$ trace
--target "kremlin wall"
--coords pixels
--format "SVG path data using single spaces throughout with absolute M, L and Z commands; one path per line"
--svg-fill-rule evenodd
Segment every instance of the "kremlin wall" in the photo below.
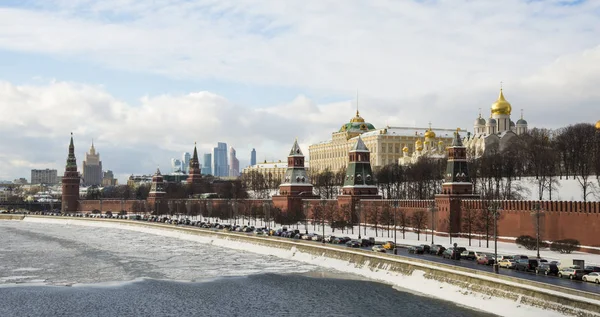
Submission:
M 508 142 L 518 134 L 526 133 L 527 126 L 522 117 L 516 126 L 510 119 L 511 106 L 505 99 L 501 90 L 498 100 L 492 107 L 492 114 L 487 122 L 479 116 L 475 123 L 475 134 L 460 135 L 458 129 L 453 136 L 439 139 L 440 148 L 431 147 L 433 152 L 445 149 L 448 161 L 444 182 L 434 200 L 387 200 L 378 194 L 378 188 L 372 172 L 372 164 L 378 164 L 383 156 L 378 153 L 373 157 L 369 146 L 375 142 L 387 142 L 385 129 L 370 135 L 370 130 L 375 131 L 373 126 L 364 122 L 357 111 L 356 118 L 333 135 L 346 146 L 336 148 L 347 164 L 345 181 L 336 200 L 323 200 L 314 193 L 305 166 L 304 154 L 295 141 L 289 154 L 287 168 L 277 195 L 268 200 L 185 199 L 165 200 L 164 181 L 159 169 L 154 174 L 148 200 L 79 200 L 79 181 L 72 137 L 63 181 L 62 211 L 66 213 L 89 213 L 93 211 L 118 213 L 122 211 L 135 214 L 201 214 L 210 217 L 214 214 L 229 215 L 235 210 L 237 216 L 249 216 L 251 208 L 275 207 L 282 214 L 301 215 L 299 220 L 310 219 L 320 219 L 320 215 L 313 218 L 313 211 L 320 207 L 333 206 L 344 207 L 349 217 L 337 215 L 341 217 L 352 218 L 352 222 L 369 223 L 370 213 L 381 212 L 381 208 L 391 208 L 391 212 L 404 212 L 409 218 L 416 212 L 423 211 L 427 214 L 426 227 L 430 231 L 433 214 L 434 232 L 438 235 L 464 236 L 468 234 L 467 214 L 484 218 L 493 204 L 498 211 L 497 229 L 499 240 L 510 241 L 521 235 L 537 236 L 537 223 L 542 240 L 553 241 L 564 239 L 575 239 L 579 241 L 583 249 L 591 252 L 600 253 L 600 240 L 596 237 L 600 229 L 600 202 L 554 201 L 483 201 L 474 192 L 467 162 L 467 151 L 484 152 L 487 145 Z M 190 172 L 187 181 L 195 194 L 203 193 L 202 181 L 196 147 L 190 163 Z M 407 145 L 402 144 L 404 150 L 392 149 L 398 146 L 390 146 L 389 153 L 406 156 Z M 426 143 L 434 144 L 435 133 L 429 128 Z M 421 152 L 423 144 L 417 134 L 417 159 Z M 331 143 L 324 143 L 310 150 L 317 151 Z M 395 161 L 402 165 L 402 160 L 391 156 L 387 161 Z M 486 233 L 470 230 L 471 235 Z M 389 146 L 375 146 L 375 151 Z M 595 127 L 600 132 L 600 120 Z M 493 238 L 493 226 L 488 232 Z M 320 165 L 328 162 L 319 160 Z M 402 141 L 406 136 L 399 136 Z

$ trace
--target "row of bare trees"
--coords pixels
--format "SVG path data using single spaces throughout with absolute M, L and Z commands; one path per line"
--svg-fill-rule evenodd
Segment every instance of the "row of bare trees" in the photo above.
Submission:
M 527 133 L 509 141 L 503 149 L 498 146 L 486 149 L 486 154 L 476 159 L 470 159 L 470 169 L 472 177 L 477 189 L 484 199 L 521 199 L 530 193 L 524 184 L 516 185 L 514 181 L 526 177 L 533 177 L 539 200 L 556 198 L 556 193 L 559 180 L 571 178 L 576 179 L 581 189 L 581 197 L 585 202 L 600 187 L 600 132 L 591 124 L 581 123 L 554 130 L 533 128 Z

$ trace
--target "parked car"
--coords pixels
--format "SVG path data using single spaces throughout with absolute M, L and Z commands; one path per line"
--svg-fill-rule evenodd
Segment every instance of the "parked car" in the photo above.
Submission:
M 540 263 L 540 264 L 535 270 L 536 274 L 540 274 L 542 273 L 545 275 L 553 275 L 557 276 L 559 272 L 559 268 L 556 264 L 544 262 L 545 263 Z
M 585 266 L 584 269 L 585 272 L 586 270 L 586 273 L 599 272 L 600 272 L 600 267 L 596 266 Z
M 511 259 L 504 259 L 500 260 L 499 258 L 498 265 L 499 267 L 504 268 L 510 269 L 514 269 L 516 264 L 515 260 Z
M 429 253 L 435 255 L 441 255 L 446 249 L 446 248 L 440 245 L 432 245 L 430 248 Z
M 592 272 L 588 274 L 587 274 L 582 277 L 582 280 L 588 282 L 593 282 L 597 284 L 600 284 L 600 273 L 598 272 Z
M 574 280 L 578 280 L 582 279 L 583 276 L 586 275 L 585 271 L 582 269 L 570 267 L 566 267 L 559 270 L 558 275 L 559 279 L 565 277 Z
M 332 235 L 327 235 L 325 238 L 325 242 L 329 243 L 333 243 L 333 241 L 334 241 L 336 237 Z
M 351 240 L 347 242 L 346 241 L 346 246 L 354 248 L 360 248 L 361 246 L 361 242 L 357 240 Z
M 386 249 L 382 246 L 384 245 L 375 245 L 372 247 L 372 251 L 379 252 L 381 252 L 385 253 L 386 251 Z
M 424 253 L 425 253 L 429 254 L 431 249 L 430 245 L 426 244 L 421 244 L 420 247 L 422 247 L 424 251 Z
M 515 260 L 525 259 L 529 259 L 529 257 L 525 255 L 514 255 L 513 258 Z
M 415 254 L 423 254 L 424 252 L 424 250 L 422 246 L 410 246 L 408 249 L 408 253 Z M 384 246 L 385 248 L 385 245 Z
M 387 241 L 383 246 L 386 250 L 393 250 L 395 247 L 395 243 L 391 241 Z
M 375 240 L 374 238 L 370 238 L 368 239 L 362 239 L 361 242 L 361 246 L 364 247 L 371 247 L 375 245 Z
M 460 255 L 461 253 L 455 250 L 451 249 L 447 249 L 442 253 L 442 257 L 445 258 L 451 259 L 458 260 L 460 259 Z
M 535 271 L 535 269 L 539 266 L 539 262 L 537 260 L 533 259 L 517 259 L 516 262 L 515 270 L 520 271 Z
M 492 255 L 488 255 L 486 254 L 485 256 L 481 256 L 476 259 L 476 263 L 478 264 L 485 265 L 493 265 L 495 261 L 493 256 Z
M 476 259 L 476 252 L 472 251 L 463 251 L 460 255 L 461 259 L 474 260 Z

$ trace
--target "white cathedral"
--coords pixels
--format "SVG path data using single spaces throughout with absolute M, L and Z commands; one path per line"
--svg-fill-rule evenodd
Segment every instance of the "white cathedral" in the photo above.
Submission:
M 495 147 L 502 151 L 511 141 L 516 136 L 527 133 L 527 121 L 524 120 L 522 112 L 520 118 L 515 124 L 511 119 L 512 106 L 504 97 L 502 87 L 498 99 L 491 107 L 491 115 L 487 120 L 482 117 L 480 113 L 478 118 L 474 121 L 474 134 L 467 133 L 467 136 L 463 139 L 463 143 L 466 148 L 469 155 L 473 157 L 478 157 L 484 154 L 486 150 Z

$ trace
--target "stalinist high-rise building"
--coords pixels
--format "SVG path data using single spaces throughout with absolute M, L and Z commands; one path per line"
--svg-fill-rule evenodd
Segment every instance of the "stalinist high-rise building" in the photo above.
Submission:
M 103 177 L 102 168 L 102 163 L 100 160 L 100 153 L 96 153 L 93 141 L 89 152 L 85 154 L 85 158 L 83 162 L 83 180 L 84 186 L 94 186 L 92 185 L 100 186 L 102 183 L 102 175 Z

